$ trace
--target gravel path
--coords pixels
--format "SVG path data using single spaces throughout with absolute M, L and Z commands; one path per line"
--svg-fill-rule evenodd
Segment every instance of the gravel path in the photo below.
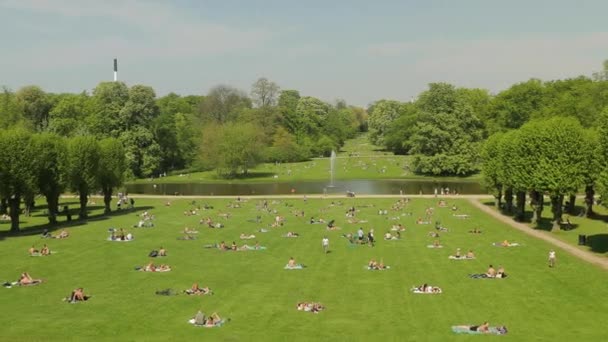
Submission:
M 552 236 L 548 233 L 530 228 L 528 225 L 514 221 L 513 219 L 500 213 L 493 208 L 482 203 L 477 199 L 470 198 L 469 200 L 471 204 L 486 213 L 518 230 L 519 230 L 529 235 L 545 241 L 557 247 L 574 256 L 598 266 L 608 271 L 608 258 L 589 251 L 582 250 L 572 245 L 562 241 Z

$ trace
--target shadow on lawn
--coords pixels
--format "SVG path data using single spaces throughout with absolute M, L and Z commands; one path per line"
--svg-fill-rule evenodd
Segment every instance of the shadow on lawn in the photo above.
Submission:
M 140 210 L 148 211 L 155 208 L 152 206 L 138 206 L 134 209 L 127 209 L 115 210 L 108 214 L 103 213 L 104 205 L 97 205 L 93 206 L 87 206 L 87 212 L 98 210 L 102 212 L 96 215 L 91 215 L 86 219 L 82 220 L 78 219 L 79 208 L 73 208 L 69 209 L 69 213 L 75 218 L 71 221 L 66 221 L 66 215 L 62 212 L 57 218 L 59 222 L 54 225 L 47 223 L 37 225 L 23 228 L 18 233 L 13 233 L 9 230 L 5 231 L 0 231 L 0 241 L 10 237 L 16 237 L 37 235 L 42 234 L 43 230 L 46 229 L 51 233 L 57 230 L 68 228 L 72 228 L 81 226 L 85 226 L 89 222 L 107 220 L 115 216 L 128 215 Z M 42 216 L 46 217 L 46 207 L 37 208 L 33 211 L 32 216 Z M 27 217 L 21 214 L 20 219 L 20 225 L 27 224 Z M 2 223 L 10 229 L 10 222 Z

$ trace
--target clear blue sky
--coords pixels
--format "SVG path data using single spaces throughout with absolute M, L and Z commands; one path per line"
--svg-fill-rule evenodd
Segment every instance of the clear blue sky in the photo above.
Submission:
M 250 86 L 258 77 L 267 77 L 286 89 L 297 89 L 304 95 L 315 96 L 328 101 L 341 98 L 352 104 L 365 105 L 382 98 L 409 100 L 432 82 L 444 81 L 467 87 L 481 87 L 497 92 L 515 83 L 534 77 L 546 80 L 587 75 L 599 70 L 604 59 L 608 59 L 608 1 L 522 0 L 496 1 L 490 0 L 432 1 L 344 0 L 305 1 L 287 0 L 247 1 L 225 0 L 221 1 L 85 0 L 0 0 L 0 28 L 3 32 L 0 53 L 0 84 L 15 90 L 24 85 L 36 84 L 51 92 L 76 92 L 93 89 L 98 82 L 112 79 L 112 58 L 119 58 L 119 78 L 129 84 L 144 84 L 153 86 L 159 96 L 172 91 L 181 94 L 204 94 L 216 84 L 228 84 L 249 92 Z

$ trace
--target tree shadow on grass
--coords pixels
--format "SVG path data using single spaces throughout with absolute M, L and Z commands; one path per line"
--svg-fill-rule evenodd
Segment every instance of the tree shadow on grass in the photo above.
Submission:
M 63 213 L 57 217 L 59 222 L 53 225 L 49 223 L 46 223 L 23 228 L 19 232 L 14 233 L 9 230 L 5 231 L 0 231 L 0 241 L 10 238 L 26 236 L 39 235 L 46 229 L 51 233 L 57 230 L 68 228 L 72 228 L 84 226 L 89 222 L 93 222 L 107 220 L 113 217 L 118 216 L 133 214 L 134 212 L 143 210 L 145 211 L 154 209 L 156 207 L 150 206 L 139 206 L 134 209 L 127 209 L 115 210 L 108 214 L 100 213 L 95 215 L 91 215 L 86 219 L 82 220 L 78 219 L 78 214 L 79 208 L 72 208 L 68 210 L 74 219 L 70 221 L 66 221 L 66 215 Z M 95 206 L 86 208 L 89 213 L 94 208 L 97 210 L 103 209 L 103 206 Z M 20 225 L 27 224 L 26 217 L 22 215 L 20 217 Z M 7 228 L 10 228 L 10 222 L 8 222 Z
M 586 239 L 587 243 L 586 245 L 591 249 L 591 251 L 598 253 L 604 253 L 608 252 L 608 234 L 596 234 L 594 235 L 588 235 Z

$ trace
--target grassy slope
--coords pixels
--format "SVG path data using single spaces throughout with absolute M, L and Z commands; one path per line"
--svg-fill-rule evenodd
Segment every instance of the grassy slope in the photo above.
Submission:
M 485 320 L 509 326 L 510 332 L 504 340 L 596 341 L 604 339 L 604 322 L 608 315 L 608 303 L 597 299 L 608 295 L 605 285 L 608 275 L 599 269 L 558 251 L 558 267 L 550 270 L 546 265 L 546 255 L 551 246 L 509 228 L 476 211 L 465 202 L 458 202 L 461 212 L 473 214 L 470 220 L 455 220 L 448 208 L 437 208 L 435 216 L 452 231 L 441 235 L 445 249 L 435 250 L 424 247 L 433 240 L 426 235 L 431 227 L 412 224 L 432 200 L 415 199 L 406 210 L 415 214 L 399 220 L 408 227 L 401 241 L 379 241 L 375 248 L 350 246 L 339 235 L 359 227 L 345 222 L 344 213 L 348 205 L 375 204 L 373 208 L 362 208 L 359 217 L 371 221 L 360 226 L 375 228 L 378 238 L 395 222 L 376 214 L 379 208 L 389 208 L 394 199 L 372 200 L 355 198 L 346 200 L 344 206 L 329 206 L 331 200 L 288 200 L 272 206 L 288 219 L 286 226 L 267 233 L 255 233 L 266 251 L 232 253 L 202 248 L 203 243 L 236 240 L 241 232 L 252 233 L 261 226 L 246 221 L 259 215 L 253 199 L 239 209 L 229 209 L 233 216 L 220 231 L 200 228 L 199 241 L 176 241 L 184 226 L 197 227 L 200 216 L 185 217 L 181 212 L 190 207 L 187 200 L 174 200 L 172 207 L 164 207 L 162 199 L 137 200 L 137 206 L 148 205 L 156 216 L 156 227 L 151 229 L 129 229 L 137 239 L 129 243 L 105 242 L 108 227 L 128 227 L 137 222 L 136 213 L 123 211 L 121 215 L 71 228 L 71 237 L 66 240 L 41 240 L 36 236 L 12 237 L 0 234 L 1 280 L 14 280 L 22 270 L 48 281 L 42 286 L 27 288 L 0 289 L 0 295 L 5 314 L 0 317 L 0 340 L 18 339 L 45 340 L 94 339 L 105 340 L 181 340 L 201 337 L 229 341 L 268 340 L 361 340 L 440 341 L 477 339 L 453 334 L 449 329 L 452 324 L 480 323 Z M 168 249 L 169 257 L 157 261 L 170 264 L 174 270 L 168 273 L 153 274 L 133 271 L 133 267 L 148 261 L 147 253 L 161 245 Z M 185 323 L 199 309 L 230 317 L 233 321 L 219 329 L 196 328 Z M 215 296 L 192 297 L 184 296 L 166 297 L 153 295 L 155 290 L 165 288 L 184 289 L 196 281 L 215 289 Z M 485 271 L 489 263 L 504 266 L 511 277 L 503 280 L 468 279 L 467 274 Z M 76 285 L 95 296 L 89 303 L 71 305 L 60 301 Z M 412 285 L 425 282 L 441 286 L 445 293 L 436 296 L 412 295 L 407 291 Z M 310 215 L 318 216 L 321 208 L 328 208 L 321 215 L 326 219 L 335 218 L 342 231 L 326 232 L 323 226 L 306 224 Z M 295 311 L 295 303 L 301 300 L 321 301 L 328 309 L 318 315 Z M 37 258 L 28 257 L 26 251 L 33 242 L 39 247 L 45 241 L 57 255 Z M 479 259 L 471 261 L 451 261 L 446 258 L 457 247 L 474 250 Z M 369 272 L 363 267 L 371 257 L 382 258 L 393 269 L 383 272 Z M 208 200 L 217 209 L 201 212 L 217 220 L 219 211 L 227 211 L 228 200 Z M 282 268 L 290 255 L 310 267 L 300 271 L 287 271 Z M 525 247 L 505 249 L 489 245 L 502 239 L 523 243 Z M 307 212 L 306 218 L 295 218 L 285 206 L 286 201 Z M 320 244 L 324 234 L 330 237 L 332 253 L 323 256 Z M 296 239 L 280 238 L 288 230 L 297 231 L 303 236 Z M 27 218 L 29 226 L 44 221 L 42 217 Z M 479 235 L 467 234 L 476 225 L 485 231 Z M 272 221 L 272 215 L 264 214 L 265 223 Z
M 431 179 L 440 178 L 444 180 L 479 180 L 479 175 L 464 178 L 456 177 L 430 177 L 415 175 L 405 167 L 410 163 L 410 156 L 396 156 L 389 152 L 380 151 L 380 148 L 369 143 L 365 134 L 346 142 L 336 161 L 335 179 L 347 180 L 358 179 Z M 319 158 L 307 162 L 291 163 L 277 165 L 272 163 L 262 164 L 250 171 L 250 175 L 246 178 L 230 180 L 228 181 L 237 183 L 264 182 L 274 182 L 327 180 L 330 176 L 330 163 L 329 158 Z M 181 176 L 175 175 L 156 179 L 154 183 L 211 183 L 215 182 L 224 183 L 228 180 L 218 178 L 216 171 L 208 171 L 204 172 L 197 172 Z M 149 179 L 141 179 L 134 182 L 146 183 Z M 357 155 L 350 156 L 353 152 Z

